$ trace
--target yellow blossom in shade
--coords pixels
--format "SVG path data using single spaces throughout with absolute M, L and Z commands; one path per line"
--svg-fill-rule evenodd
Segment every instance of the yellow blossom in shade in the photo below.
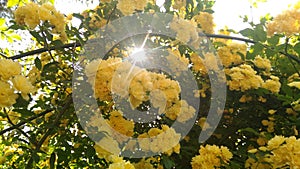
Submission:
M 271 79 L 266 80 L 262 85 L 262 87 L 266 89 L 271 91 L 273 93 L 279 93 L 281 86 L 281 84 L 278 77 L 274 76 L 270 76 Z
M 121 113 L 117 111 L 114 111 L 110 113 L 110 117 L 108 123 L 112 128 L 121 134 L 128 136 L 132 136 L 134 133 L 134 123 L 135 122 L 124 119 Z
M 204 60 L 200 58 L 200 56 L 198 54 L 194 53 L 193 52 L 190 56 L 190 57 L 192 64 L 192 70 L 196 71 L 194 72 L 199 72 L 203 74 L 206 74 L 207 72 L 206 68 L 204 64 Z
M 292 82 L 287 85 L 291 87 L 295 87 L 299 89 L 300 89 L 300 81 L 294 81 L 296 82 Z
M 123 15 L 127 15 L 131 14 L 135 12 L 135 10 L 143 10 L 145 6 L 146 8 L 147 2 L 147 0 L 119 0 L 117 5 L 117 9 L 119 9 L 122 13 Z
M 6 157 L 4 156 L 0 156 L 0 165 L 5 163 L 6 161 Z
M 201 146 L 199 151 L 200 155 L 198 155 L 192 158 L 191 164 L 193 169 L 201 169 L 205 168 L 209 169 L 218 168 L 222 166 L 224 166 L 224 164 L 228 164 L 229 160 L 231 159 L 233 155 L 232 154 L 229 150 L 228 148 L 223 146 L 219 147 L 215 145 L 207 145 L 204 147 L 205 146 Z
M 239 102 L 244 103 L 251 101 L 252 101 L 252 97 L 250 96 L 243 95 L 239 100 Z
M 254 60 L 254 62 L 255 66 L 256 66 L 261 69 L 264 69 L 269 72 L 271 69 L 271 64 L 270 60 L 266 58 L 262 58 L 261 56 L 256 56 Z
M 191 19 L 193 20 L 199 25 L 200 25 L 202 31 L 206 32 L 204 33 L 208 33 L 210 34 L 214 33 L 214 26 L 215 26 L 213 22 L 213 15 L 209 13 L 205 12 L 200 12 L 200 13 L 196 15 Z
M 230 80 L 227 81 L 228 86 L 229 84 L 229 89 L 231 90 L 244 91 L 252 89 L 257 89 L 262 86 L 263 82 L 262 78 L 258 75 L 256 74 L 257 72 L 249 65 L 244 64 L 237 67 L 234 67 L 230 69 L 226 69 L 225 72 L 229 77 L 230 75 Z
M 145 160 L 144 158 L 137 163 L 133 163 L 133 164 L 135 168 L 136 169 L 155 169 L 153 165 L 151 164 L 150 160 Z
M 267 112 L 272 115 L 276 113 L 278 111 L 276 110 L 271 109 Z
M 35 88 L 34 88 L 29 80 L 30 79 L 28 79 L 22 75 L 18 75 L 16 76 L 12 79 L 13 85 L 16 90 L 20 91 L 23 98 L 27 100 L 29 99 L 28 94 L 33 93 L 35 90 Z
M 211 125 L 210 127 L 209 123 L 206 122 L 206 119 L 207 118 L 203 117 L 199 119 L 197 124 L 203 129 L 201 130 L 205 130 L 211 128 Z
M 179 9 L 183 7 L 185 8 L 186 4 L 186 0 L 174 0 L 172 4 L 173 9 Z
M 9 83 L 5 82 L 0 80 L 0 107 L 9 107 L 16 103 L 16 98 L 17 100 L 18 96 L 11 87 Z
M 9 59 L 1 59 L 0 62 L 0 78 L 5 79 L 3 80 L 7 80 L 9 79 L 13 76 L 19 75 L 21 72 L 21 65 L 17 62 L 15 62 Z

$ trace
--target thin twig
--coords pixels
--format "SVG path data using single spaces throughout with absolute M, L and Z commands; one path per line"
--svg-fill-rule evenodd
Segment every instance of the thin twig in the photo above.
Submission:
M 42 48 L 35 50 L 34 50 L 20 54 L 10 57 L 8 58 L 14 60 L 23 58 L 24 57 L 31 56 L 29 55 L 39 54 L 45 52 L 49 50 L 50 51 L 58 49 L 70 48 L 75 47 L 79 47 L 82 45 L 78 42 L 73 42 L 75 43 L 71 43 L 60 46 L 52 46 L 48 48 Z
M 18 128 L 19 127 L 29 122 L 30 121 L 31 121 L 40 117 L 44 115 L 53 111 L 55 109 L 50 109 L 48 110 L 47 110 L 41 113 L 36 115 L 29 118 L 24 121 L 12 126 L 12 127 L 7 128 L 1 131 L 0 130 L 0 135 L 2 135 L 7 132 Z

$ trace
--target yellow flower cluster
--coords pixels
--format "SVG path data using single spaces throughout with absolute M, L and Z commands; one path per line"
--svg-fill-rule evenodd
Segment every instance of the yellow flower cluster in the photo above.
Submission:
M 222 62 L 225 67 L 230 67 L 228 66 L 239 64 L 243 62 L 243 58 L 241 57 L 245 57 L 247 52 L 247 46 L 244 44 L 235 43 L 231 42 L 227 42 L 226 46 L 225 46 L 218 48 L 217 53 L 218 51 L 218 56 L 219 56 Z
M 189 59 L 184 56 L 181 56 L 181 55 L 178 49 L 174 49 L 176 50 L 169 50 L 169 55 L 166 57 L 169 63 L 169 66 L 172 71 L 172 72 L 176 74 L 176 76 L 179 76 L 182 71 L 186 71 L 188 68 L 189 63 Z
M 199 151 L 200 155 L 198 155 L 192 158 L 191 164 L 193 169 L 211 169 L 218 168 L 220 167 L 225 165 L 223 164 L 228 164 L 229 160 L 231 159 L 233 155 L 232 154 L 229 150 L 228 148 L 223 146 L 219 147 L 215 145 L 207 145 L 204 147 L 205 146 L 201 146 Z
M 274 76 L 270 76 L 270 79 L 266 80 L 262 85 L 262 88 L 264 88 L 272 92 L 273 93 L 278 93 L 280 91 L 281 85 L 281 84 L 278 77 Z
M 176 133 L 176 132 L 173 128 L 169 128 L 167 125 L 162 125 L 162 129 L 155 128 L 151 128 L 147 133 L 140 134 L 137 138 L 150 138 L 150 140 L 148 139 L 143 139 L 139 140 L 139 144 L 140 148 L 144 151 L 151 151 L 155 153 L 159 152 L 163 152 L 169 155 L 170 155 L 174 152 L 178 154 L 180 153 L 180 145 L 179 141 L 180 139 L 180 134 Z M 170 147 L 170 146 L 175 146 L 171 148 Z
M 299 24 L 300 18 L 300 10 L 295 8 L 293 9 L 287 10 L 283 12 L 283 13 L 276 16 L 273 21 L 269 22 L 267 25 L 267 32 L 269 36 L 271 36 L 275 33 L 284 33 L 288 36 L 299 33 L 300 31 L 300 22 Z
M 249 65 L 243 64 L 237 67 L 234 67 L 230 69 L 226 69 L 225 72 L 231 79 L 227 81 L 228 86 L 229 84 L 229 89 L 231 90 L 244 91 L 252 89 L 257 89 L 262 86 L 263 82 L 263 80 L 260 76 L 256 74 L 257 72 Z
M 134 169 L 153 169 L 157 168 L 158 169 L 163 169 L 163 167 L 160 163 L 159 165 L 159 159 L 158 159 L 154 157 L 151 157 L 147 159 L 144 158 L 137 163 L 133 163 L 134 167 L 136 168 Z M 155 162 L 157 166 L 155 167 L 153 165 Z
M 18 7 L 14 14 L 16 23 L 20 24 L 21 25 L 26 25 L 31 29 L 33 29 L 40 24 L 41 21 L 44 22 L 48 21 L 52 26 L 53 24 L 52 32 L 60 35 L 61 39 L 64 41 L 66 40 L 67 36 L 65 32 L 65 24 L 64 15 L 59 12 L 55 9 L 53 5 L 46 3 L 40 6 L 37 4 L 33 3 L 29 3 L 24 6 Z
M 117 138 L 118 142 L 124 141 L 123 140 L 124 136 L 133 136 L 134 132 L 134 123 L 135 122 L 124 119 L 121 113 L 117 111 L 112 111 L 111 113 L 110 111 L 110 116 L 108 122 L 108 123 L 112 128 L 118 132 L 117 135 L 114 136 L 114 138 Z
M 300 151 L 300 139 L 296 139 L 295 135 L 290 137 L 279 136 L 275 136 L 275 137 L 268 141 L 267 146 L 265 147 L 259 147 L 259 149 L 253 149 L 248 152 L 253 153 L 257 153 L 255 154 L 258 160 L 256 160 L 252 158 L 247 159 L 246 163 L 245 164 L 245 168 L 252 168 L 250 169 L 259 168 L 263 168 L 267 169 L 276 168 L 300 168 L 300 161 L 299 157 Z M 257 151 L 260 151 L 264 153 L 260 153 Z
M 255 66 L 256 66 L 261 69 L 263 69 L 268 72 L 271 70 L 271 64 L 270 60 L 266 58 L 262 58 L 261 56 L 256 56 L 253 62 L 254 62 Z
M 213 70 L 215 71 L 219 70 L 218 65 L 218 61 L 215 55 L 216 54 L 210 53 L 206 53 L 204 54 L 204 58 L 200 58 L 200 56 L 198 54 L 194 53 L 192 53 L 190 57 L 192 64 L 192 70 L 194 70 L 196 72 L 203 74 L 207 74 L 207 70 Z
M 239 66 L 231 68 L 232 69 L 226 69 L 225 72 L 231 78 L 227 82 L 228 85 L 230 90 L 243 91 L 249 90 L 252 89 L 257 89 L 261 87 L 266 89 L 272 92 L 272 93 L 276 93 L 280 92 L 281 84 L 278 77 L 274 76 L 271 75 L 270 78 L 265 81 L 260 77 L 262 76 L 257 75 L 257 72 L 249 65 L 243 64 Z M 265 66 L 266 70 L 268 67 Z
M 197 23 L 196 22 L 192 20 L 188 20 L 182 19 L 178 17 L 175 16 L 171 22 L 170 24 L 170 28 L 176 32 L 176 37 L 181 41 L 184 43 L 189 43 L 187 42 L 193 43 L 193 42 L 195 43 L 200 39 L 198 35 L 197 27 Z
M 166 112 L 165 111 L 166 116 L 172 120 L 176 120 L 176 117 L 178 121 L 183 123 L 187 121 L 192 118 L 195 114 L 196 110 L 191 106 L 184 100 L 179 100 L 181 101 L 177 101 L 171 105 L 172 106 L 167 107 Z
M 173 1 L 172 2 L 172 8 L 175 9 L 179 10 L 179 9 L 187 7 L 186 6 L 186 0 L 175 0 Z
M 29 93 L 33 93 L 35 90 L 29 80 L 22 75 L 21 74 L 21 65 L 18 63 L 8 59 L 1 59 L 0 62 L 0 107 L 7 107 L 11 106 L 15 103 L 18 96 L 16 93 L 17 91 L 21 93 L 22 97 L 25 99 L 29 99 L 28 95 Z
M 123 158 L 122 157 L 114 156 L 113 155 L 111 156 L 110 157 L 109 161 L 113 162 L 110 164 L 108 169 L 135 169 L 134 165 L 132 164 L 128 161 L 123 160 Z
M 196 15 L 191 19 L 193 20 L 199 25 L 200 25 L 201 30 L 206 33 L 213 34 L 214 32 L 214 26 L 215 26 L 213 21 L 213 17 L 210 13 L 204 12 L 200 12 L 200 13 Z
M 119 0 L 117 5 L 117 9 L 119 9 L 122 13 L 124 15 L 129 15 L 135 12 L 136 11 L 134 10 L 143 11 L 147 4 L 148 0 Z
M 180 100 L 179 96 L 181 89 L 177 81 L 169 79 L 166 75 L 147 71 L 131 64 L 126 61 L 122 62 L 121 58 L 109 58 L 106 60 L 97 60 L 93 61 L 88 65 L 86 67 L 85 72 L 88 78 L 89 83 L 93 86 L 95 98 L 105 101 L 112 101 L 112 93 L 116 94 L 126 99 L 128 99 L 133 109 L 137 107 L 146 101 L 151 101 L 154 108 L 158 108 L 160 114 L 166 113 L 165 116 L 173 120 L 180 116 L 179 121 L 184 122 L 192 118 L 196 110 L 185 101 Z M 186 57 L 184 61 L 188 61 Z M 185 68 L 187 68 L 187 64 Z

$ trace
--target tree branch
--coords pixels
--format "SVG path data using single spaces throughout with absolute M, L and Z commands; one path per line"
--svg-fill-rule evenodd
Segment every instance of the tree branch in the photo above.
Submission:
M 24 121 L 12 126 L 12 127 L 7 128 L 1 131 L 0 130 L 0 135 L 2 135 L 7 132 L 15 129 L 19 129 L 17 128 L 27 123 L 28 122 L 38 118 L 48 113 L 49 113 L 55 109 L 50 109 L 48 110 L 47 110 L 41 113 L 36 115 L 29 118 Z
M 42 48 L 35 50 L 27 52 L 17 55 L 10 57 L 8 58 L 13 60 L 22 58 L 28 56 L 41 53 L 44 52 L 59 49 L 61 49 L 73 47 L 79 47 L 83 45 L 78 42 L 74 42 L 76 43 L 71 43 L 60 46 L 53 46 L 49 48 Z M 229 39 L 241 41 L 248 43 L 254 43 L 252 44 L 260 43 L 249 39 L 237 37 L 225 35 L 215 34 L 206 34 L 200 33 L 199 36 L 207 37 L 212 38 L 216 38 Z M 300 64 L 300 58 L 297 57 L 288 53 L 281 51 L 278 52 L 290 58 Z M 261 44 L 265 47 L 268 48 L 270 47 L 263 44 Z
M 61 49 L 73 47 L 78 47 L 82 45 L 78 42 L 73 42 L 75 43 L 71 43 L 60 46 L 52 46 L 49 48 L 42 48 L 35 50 L 34 50 L 20 54 L 10 57 L 8 58 L 14 60 L 22 58 L 28 56 L 36 54 L 38 54 L 48 51 L 56 50 L 57 49 Z

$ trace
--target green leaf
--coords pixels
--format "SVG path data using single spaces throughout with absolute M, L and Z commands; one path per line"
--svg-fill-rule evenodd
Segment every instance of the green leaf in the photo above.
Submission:
M 53 152 L 50 157 L 50 169 L 54 169 L 55 167 L 56 154 Z
M 238 132 L 249 132 L 255 134 L 257 136 L 261 135 L 254 129 L 249 127 L 248 128 L 240 129 L 239 128 Z
M 300 54 L 300 43 L 297 43 L 294 47 L 293 49 L 298 53 L 299 56 Z
M 19 2 L 19 0 L 8 0 L 7 3 L 7 7 L 10 8 L 18 4 Z
M 267 39 L 268 44 L 273 45 L 277 45 L 279 42 L 280 37 L 278 36 L 273 36 Z
M 55 4 L 55 0 L 49 0 L 49 1 L 53 6 Z
M 36 67 L 40 70 L 42 69 L 42 65 L 41 61 L 37 56 L 34 61 Z
M 174 161 L 169 158 L 168 156 L 163 156 L 162 159 L 162 163 L 165 169 L 170 169 L 175 166 L 175 165 Z
M 267 35 L 266 31 L 265 31 L 263 26 L 261 25 L 257 25 L 255 29 L 254 28 L 253 36 L 253 40 L 256 41 L 265 42 L 267 39 Z
M 253 35 L 254 31 L 252 29 L 248 28 L 245 29 L 240 31 L 239 33 L 244 36 L 252 39 L 253 37 Z
M 4 18 L 0 18 L 0 26 L 4 25 L 5 23 L 5 19 Z

